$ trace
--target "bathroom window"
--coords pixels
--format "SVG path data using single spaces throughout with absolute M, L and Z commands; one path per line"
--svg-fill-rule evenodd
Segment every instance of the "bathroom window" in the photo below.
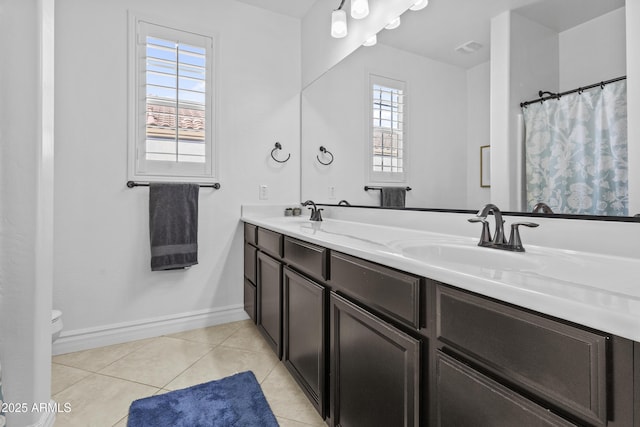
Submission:
M 173 28 L 131 16 L 130 91 L 132 111 L 129 144 L 129 179 L 151 181 L 185 181 L 212 182 L 216 180 L 214 136 L 215 132 L 214 91 L 214 37 Z
M 370 182 L 403 182 L 405 178 L 406 166 L 404 159 L 406 150 L 405 131 L 405 83 L 401 81 L 374 75 L 370 75 L 369 83 L 370 91 L 370 111 L 372 115 L 370 120 L 368 146 L 369 144 L 369 163 L 368 167 Z

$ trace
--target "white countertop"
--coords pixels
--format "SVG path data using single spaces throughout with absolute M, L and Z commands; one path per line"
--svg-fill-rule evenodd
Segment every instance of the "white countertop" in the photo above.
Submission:
M 380 225 L 362 224 L 352 221 L 329 219 L 319 222 L 309 221 L 307 217 L 262 216 L 244 213 L 243 221 L 312 243 L 481 294 L 490 297 L 636 341 L 640 341 L 640 259 L 534 246 L 523 242 L 527 252 L 519 253 L 478 247 L 476 238 Z

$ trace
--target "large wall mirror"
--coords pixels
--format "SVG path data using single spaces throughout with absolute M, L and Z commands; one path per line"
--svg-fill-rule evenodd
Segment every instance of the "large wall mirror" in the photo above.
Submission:
M 400 28 L 379 32 L 376 46 L 359 48 L 302 91 L 301 197 L 325 204 L 337 204 L 341 199 L 358 206 L 381 206 L 381 186 L 407 187 L 405 207 L 462 210 L 475 210 L 492 200 L 491 174 L 486 169 L 499 166 L 507 167 L 523 180 L 519 188 L 524 189 L 525 173 L 524 144 L 513 140 L 510 165 L 496 165 L 500 157 L 491 157 L 491 98 L 497 96 L 490 85 L 498 68 L 491 50 L 505 47 L 491 46 L 491 33 L 497 17 L 511 11 L 511 43 L 523 47 L 518 62 L 509 68 L 514 84 L 519 84 L 517 73 L 526 72 L 528 81 L 539 79 L 539 86 L 522 96 L 520 103 L 538 98 L 538 90 L 558 93 L 626 75 L 625 0 L 513 0 L 432 0 L 425 10 L 403 13 Z M 522 212 L 529 212 L 525 193 L 517 204 Z M 535 33 L 538 40 L 527 47 L 528 33 Z M 619 211 L 611 215 L 631 216 Z M 626 175 L 626 171 L 610 172 Z M 573 212 L 596 215 L 601 213 Z

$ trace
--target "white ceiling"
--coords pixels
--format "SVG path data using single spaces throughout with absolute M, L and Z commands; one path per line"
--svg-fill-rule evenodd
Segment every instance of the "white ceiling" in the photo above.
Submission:
M 237 0 L 243 3 L 269 10 L 278 13 L 301 19 L 308 11 L 317 0 Z
M 408 11 L 402 15 L 402 25 L 394 30 L 383 30 L 378 36 L 378 42 L 458 66 L 469 68 L 489 60 L 490 28 L 490 19 L 507 10 L 512 10 L 547 27 L 560 32 L 592 19 L 605 13 L 624 6 L 625 0 L 448 0 L 430 0 L 429 6 L 421 11 L 415 12 Z M 464 54 L 456 52 L 455 48 L 472 40 L 482 44 L 483 48 L 474 53 Z
M 507 10 L 512 10 L 551 29 L 561 32 L 625 5 L 625 0 L 430 0 L 429 7 L 417 12 L 407 11 L 402 17 L 402 25 L 394 30 L 383 30 L 378 35 L 378 42 L 444 62 L 463 67 L 468 68 L 489 60 L 490 22 L 492 18 Z M 339 0 L 237 0 L 244 3 L 301 19 L 316 1 L 334 1 L 337 7 Z M 476 41 L 484 46 L 478 51 L 470 54 L 457 53 L 455 48 L 469 41 Z M 370 0 L 372 8 L 376 1 L 390 1 L 388 0 Z

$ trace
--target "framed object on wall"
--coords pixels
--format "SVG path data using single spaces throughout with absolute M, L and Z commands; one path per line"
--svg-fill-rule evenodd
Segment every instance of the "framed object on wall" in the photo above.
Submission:
M 490 187 L 490 145 L 480 146 L 480 187 L 485 188 Z

